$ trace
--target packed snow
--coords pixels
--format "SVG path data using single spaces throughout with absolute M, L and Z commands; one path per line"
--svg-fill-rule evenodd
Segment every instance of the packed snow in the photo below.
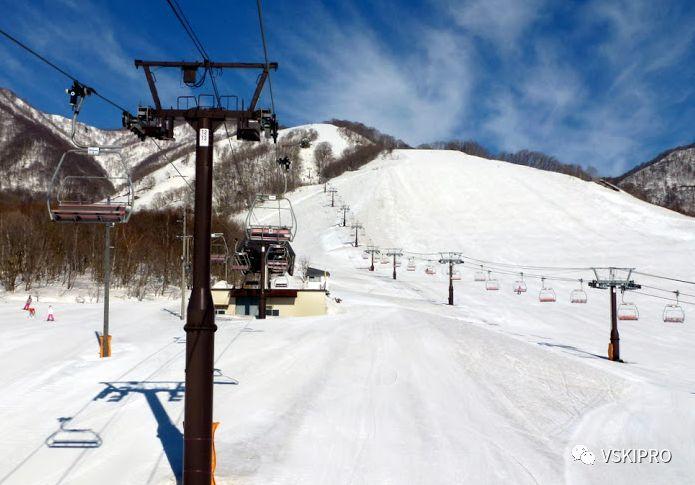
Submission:
M 661 324 L 663 301 L 635 294 L 628 297 L 640 306 L 641 320 L 620 323 L 623 365 L 604 359 L 609 337 L 608 291 L 587 289 L 587 305 L 571 305 L 568 295 L 577 283 L 553 280 L 557 303 L 538 302 L 539 280 L 527 277 L 529 291 L 521 296 L 511 292 L 515 276 L 500 274 L 501 290 L 492 292 L 472 280 L 475 267 L 459 266 L 463 278 L 455 283 L 455 306 L 446 305 L 447 281 L 440 266 L 436 276 L 426 275 L 422 258 L 413 273 L 398 267 L 398 280 L 391 279 L 391 265 L 377 262 L 376 272 L 369 272 L 361 248 L 353 248 L 354 230 L 343 227 L 322 186 L 306 186 L 290 194 L 300 226 L 294 245 L 297 255 L 330 272 L 331 312 L 324 317 L 255 319 L 217 318 L 215 407 L 218 484 L 449 484 L 453 483 L 622 484 L 691 483 L 695 480 L 695 383 L 691 305 L 685 324 Z M 176 299 L 141 302 L 117 300 L 112 303 L 113 358 L 99 360 L 95 332 L 101 329 L 101 305 L 41 296 L 34 320 L 21 310 L 26 293 L 0 296 L 0 414 L 0 484 L 173 483 L 180 472 L 185 339 Z M 574 267 L 631 265 L 644 272 L 694 280 L 695 221 L 596 184 L 561 175 L 444 151 L 396 150 L 383 158 L 331 181 L 341 199 L 365 228 L 359 242 L 420 253 L 459 251 L 470 257 L 510 264 Z M 602 449 L 668 449 L 673 455 L 669 463 L 606 464 Z M 63 427 L 96 447 L 49 448 L 62 417 L 71 418 Z M 578 445 L 585 446 L 597 459 L 589 466 L 571 455 Z M 590 278 L 590 274 L 554 271 L 551 277 Z M 658 280 L 635 276 L 638 283 L 672 288 Z M 48 303 L 54 305 L 56 323 L 44 322 Z

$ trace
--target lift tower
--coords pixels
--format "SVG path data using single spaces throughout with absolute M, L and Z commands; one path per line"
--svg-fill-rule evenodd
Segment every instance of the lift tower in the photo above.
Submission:
M 351 226 L 352 229 L 354 229 L 355 233 L 354 247 L 358 247 L 359 246 L 358 241 L 358 234 L 359 230 L 363 228 L 363 225 L 357 221 L 354 221 Z
M 333 187 L 329 187 L 331 188 L 328 188 L 328 193 L 330 193 L 331 197 L 331 207 L 335 207 L 335 194 L 339 191 L 335 188 Z
M 448 300 L 448 305 L 454 305 L 453 271 L 454 265 L 463 264 L 464 262 L 462 258 L 460 253 L 452 252 L 445 252 L 440 254 L 439 264 L 448 264 L 449 289 Z
M 365 253 L 372 255 L 371 256 L 371 264 L 369 270 L 370 271 L 375 271 L 374 262 L 375 255 L 379 255 L 380 254 L 380 250 L 375 246 L 369 246 L 366 250 L 365 248 Z
M 347 219 L 347 213 L 350 209 L 350 206 L 345 204 L 341 206 L 340 210 L 342 211 L 343 215 L 342 227 L 346 227 Z
M 392 248 L 387 250 L 386 255 L 388 256 L 392 256 L 393 260 L 393 271 L 392 276 L 395 281 L 397 278 L 397 274 L 396 270 L 397 264 L 397 258 L 403 256 L 403 252 L 401 249 L 397 248 Z
M 622 292 L 630 290 L 640 289 L 641 285 L 637 284 L 630 279 L 634 268 L 621 268 L 610 267 L 606 268 L 593 268 L 596 279 L 587 283 L 590 287 L 598 289 L 610 289 L 611 325 L 610 341 L 608 349 L 608 357 L 610 361 L 623 362 L 620 358 L 620 341 L 618 327 L 618 314 L 616 298 L 616 289 L 619 288 Z
M 212 62 L 207 60 L 191 62 L 150 61 L 136 60 L 135 67 L 143 69 L 155 107 L 139 108 L 137 118 L 124 113 L 123 124 L 142 138 L 151 137 L 167 140 L 173 139 L 175 121 L 185 121 L 196 131 L 195 197 L 194 215 L 192 287 L 185 327 L 186 339 L 183 481 L 185 485 L 209 485 L 212 481 L 213 377 L 215 319 L 210 284 L 210 258 L 214 132 L 216 128 L 227 121 L 236 122 L 236 138 L 248 141 L 260 141 L 262 131 L 276 139 L 278 125 L 274 114 L 256 107 L 270 70 L 277 70 L 277 63 Z M 247 107 L 237 105 L 230 109 L 229 102 L 235 96 L 220 96 L 215 85 L 215 95 L 184 96 L 178 97 L 176 108 L 163 108 L 157 91 L 156 82 L 152 69 L 172 68 L 180 70 L 186 85 L 197 85 L 199 69 L 213 77 L 214 71 L 227 69 L 260 70 L 255 89 Z M 203 99 L 214 99 L 212 106 L 203 106 Z

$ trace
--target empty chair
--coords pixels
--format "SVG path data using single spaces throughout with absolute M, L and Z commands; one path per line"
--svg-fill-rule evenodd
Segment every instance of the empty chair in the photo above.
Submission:
M 527 292 L 527 286 L 524 280 L 523 273 L 520 273 L 520 279 L 516 281 L 514 285 L 513 290 L 516 294 L 520 295 L 523 293 Z
M 554 289 L 550 287 L 545 287 L 545 278 L 541 278 L 542 282 L 542 287 L 539 293 L 539 302 L 556 302 L 556 295 Z
M 618 306 L 617 311 L 617 316 L 618 320 L 625 321 L 635 321 L 639 320 L 639 314 L 638 307 L 634 303 L 626 302 L 624 300 L 624 291 L 623 289 L 621 298 L 621 302 Z
M 410 258 L 406 269 L 408 270 L 406 271 L 415 271 L 416 269 L 416 267 L 415 262 L 413 258 Z
M 451 277 L 452 280 L 461 280 L 461 276 L 459 271 L 457 270 L 453 270 Z
M 570 302 L 574 304 L 586 304 L 588 300 L 587 295 L 583 288 L 583 279 L 580 279 L 580 288 L 573 290 L 570 295 Z
M 487 275 L 484 270 L 482 264 L 480 270 L 475 272 L 474 275 L 474 281 L 483 282 L 487 280 Z
M 53 222 L 76 223 L 126 223 L 133 211 L 134 191 L 127 165 L 121 151 L 94 148 L 94 152 L 79 148 L 67 151 L 62 156 L 55 170 L 46 193 L 49 216 Z M 65 173 L 75 169 L 75 159 L 66 164 L 67 158 L 79 156 L 95 156 L 116 153 L 118 162 L 107 166 L 118 168 L 117 173 L 104 176 L 73 175 Z
M 293 241 L 297 228 L 296 218 L 291 203 L 287 198 L 271 195 L 259 194 L 256 197 L 247 215 L 245 222 L 245 231 L 248 239 L 254 241 L 266 241 L 282 243 L 282 242 Z
M 381 264 L 389 264 L 390 262 L 390 258 L 386 255 L 384 254 L 381 259 Z
M 662 317 L 664 323 L 683 323 L 685 319 L 685 314 L 683 308 L 679 304 L 679 291 L 675 291 L 676 299 L 675 304 L 667 304 L 664 309 Z
M 491 271 L 488 271 L 487 279 L 485 281 L 485 289 L 489 291 L 495 291 L 499 290 L 499 282 L 497 279 L 493 279 L 491 276 Z
M 429 264 L 426 266 L 425 273 L 429 275 L 433 275 L 436 274 L 436 268 L 433 266 Z
M 370 255 L 368 253 L 364 252 L 362 254 L 362 259 L 368 260 L 369 258 L 370 260 Z

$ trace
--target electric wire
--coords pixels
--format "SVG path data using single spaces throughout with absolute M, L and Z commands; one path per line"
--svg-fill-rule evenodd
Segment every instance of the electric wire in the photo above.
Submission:
M 82 86 L 89 88 L 94 95 L 116 108 L 124 112 L 128 113 L 128 110 L 116 102 L 101 94 L 93 87 L 81 82 L 78 78 L 63 69 L 16 38 L 1 28 L 0 33 L 14 43 L 34 56 L 66 77 L 79 84 Z
M 669 277 L 658 275 L 651 274 L 637 271 L 633 271 L 633 274 L 637 274 L 643 276 L 666 280 L 671 281 L 687 284 L 695 285 L 695 282 L 691 281 L 685 280 Z

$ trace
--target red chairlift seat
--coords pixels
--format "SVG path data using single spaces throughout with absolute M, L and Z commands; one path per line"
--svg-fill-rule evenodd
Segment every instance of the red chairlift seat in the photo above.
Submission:
M 539 293 L 539 302 L 556 302 L 556 295 L 554 289 L 549 287 L 545 287 L 545 278 L 541 277 L 542 288 Z
M 290 241 L 292 238 L 291 229 L 282 227 L 281 228 L 271 227 L 252 227 L 249 232 L 249 239 L 261 241 Z
M 617 312 L 617 316 L 618 320 L 625 321 L 635 321 L 639 320 L 639 312 L 637 306 L 631 303 L 621 303 L 618 308 Z
M 436 273 L 436 268 L 430 265 L 428 265 L 425 270 L 425 273 L 429 275 L 435 275 Z
M 451 278 L 453 280 L 461 280 L 461 276 L 459 271 L 458 270 L 454 270 L 452 273 Z
M 662 319 L 664 323 L 683 323 L 685 320 L 685 314 L 683 308 L 679 305 L 679 301 L 680 291 L 675 291 L 676 298 L 676 302 L 672 304 L 667 304 L 664 309 Z
M 125 204 L 89 204 L 67 203 L 59 203 L 56 207 L 51 209 L 51 217 L 54 222 L 97 223 L 119 223 L 125 221 L 129 214 L 129 207 Z

